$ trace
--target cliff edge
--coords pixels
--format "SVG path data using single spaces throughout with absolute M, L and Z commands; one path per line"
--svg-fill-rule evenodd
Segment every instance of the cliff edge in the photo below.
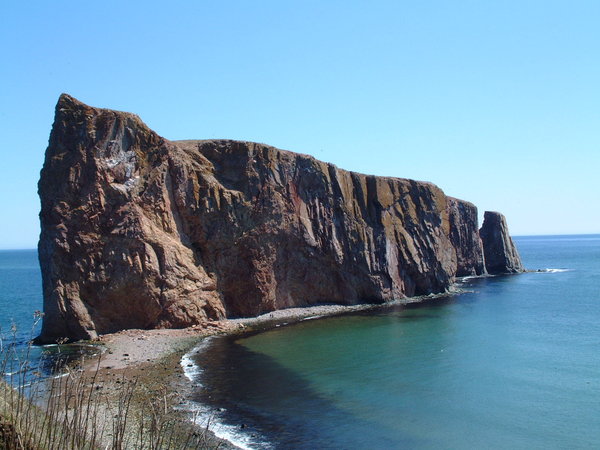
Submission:
M 352 304 L 360 302 L 383 302 L 398 298 L 446 291 L 456 276 L 485 274 L 487 255 L 508 252 L 518 265 L 487 264 L 488 273 L 515 272 L 521 267 L 515 248 L 493 244 L 510 240 L 504 221 L 489 222 L 479 238 L 476 206 L 447 196 L 434 184 L 404 179 L 377 177 L 346 171 L 311 157 L 256 143 L 226 140 L 168 141 L 150 130 L 136 115 L 88 106 L 63 93 L 59 100 L 39 184 L 41 202 L 39 255 L 42 272 L 45 316 L 39 342 L 51 342 L 59 338 L 92 339 L 101 334 L 129 328 L 185 327 L 224 317 L 252 316 L 277 309 L 323 303 Z

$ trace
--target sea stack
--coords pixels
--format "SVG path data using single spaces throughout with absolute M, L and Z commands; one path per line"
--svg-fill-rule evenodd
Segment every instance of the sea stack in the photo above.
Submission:
M 486 211 L 484 214 L 484 220 L 480 232 L 483 245 L 486 271 L 490 274 L 515 273 L 523 271 L 522 263 L 515 245 L 509 234 L 506 220 L 503 214 L 496 212 Z
M 256 143 L 227 140 L 169 141 L 154 133 L 134 114 L 90 107 L 63 93 L 59 100 L 39 184 L 41 202 L 39 255 L 42 272 L 45 317 L 39 342 L 52 342 L 59 338 L 94 339 L 100 334 L 131 328 L 187 327 L 212 319 L 255 315 L 282 308 L 323 303 L 350 304 L 365 302 L 379 303 L 408 296 L 445 292 L 457 276 L 468 275 L 518 271 L 522 267 L 503 220 L 486 221 L 479 237 L 476 206 L 447 196 L 434 184 L 405 179 L 373 176 L 346 171 L 311 157 Z

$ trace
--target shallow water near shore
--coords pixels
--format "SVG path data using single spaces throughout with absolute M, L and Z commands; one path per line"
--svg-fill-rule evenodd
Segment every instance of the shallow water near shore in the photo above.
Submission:
M 554 269 L 518 275 L 469 279 L 462 283 L 465 293 L 418 304 L 385 308 L 304 322 L 244 336 L 212 338 L 193 359 L 198 368 L 194 381 L 197 385 L 193 398 L 214 420 L 229 425 L 224 434 L 248 447 L 301 448 L 590 448 L 600 444 L 600 256 L 600 235 L 525 237 L 515 239 L 527 269 Z
M 40 269 L 36 250 L 0 250 L 0 367 L 6 380 L 17 384 L 43 377 L 54 376 L 64 365 L 78 360 L 83 356 L 91 356 L 98 353 L 98 349 L 91 346 L 78 344 L 60 345 L 33 346 L 28 343 L 39 334 L 41 327 L 41 320 L 35 318 L 35 311 L 43 310 L 43 302 Z

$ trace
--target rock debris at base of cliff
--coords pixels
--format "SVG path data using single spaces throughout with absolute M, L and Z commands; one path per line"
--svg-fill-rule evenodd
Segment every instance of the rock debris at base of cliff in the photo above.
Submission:
M 277 309 L 323 303 L 352 304 L 363 302 L 379 303 L 408 296 L 445 292 L 457 276 L 520 272 L 523 268 L 501 213 L 486 213 L 480 236 L 475 205 L 447 196 L 433 183 L 352 173 L 311 157 L 256 143 L 225 140 L 169 141 L 154 133 L 134 114 L 90 107 L 63 93 L 59 100 L 39 184 L 41 202 L 39 255 L 42 272 L 45 317 L 39 342 L 52 342 L 59 338 L 92 339 L 101 334 L 132 328 L 180 328 L 227 317 L 253 316 Z

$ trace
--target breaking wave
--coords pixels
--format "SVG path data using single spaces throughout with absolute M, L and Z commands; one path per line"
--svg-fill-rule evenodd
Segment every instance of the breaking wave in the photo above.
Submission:
M 216 409 L 194 401 L 188 400 L 185 405 L 185 409 L 191 413 L 193 422 L 202 428 L 206 428 L 220 439 L 225 440 L 242 449 L 249 450 L 257 448 L 266 449 L 273 448 L 266 442 L 259 439 L 256 433 L 249 434 L 241 430 L 238 425 L 232 425 L 225 423 L 224 418 L 227 412 L 224 408 Z M 182 357 L 180 363 L 186 377 L 197 388 L 202 388 L 202 384 L 200 379 L 203 372 L 202 368 L 195 362 L 194 357 L 208 348 L 213 337 L 208 337 L 200 341 L 202 342 Z
M 562 268 L 547 268 L 543 269 L 539 269 L 535 272 L 542 273 L 559 273 L 572 271 L 574 269 Z

